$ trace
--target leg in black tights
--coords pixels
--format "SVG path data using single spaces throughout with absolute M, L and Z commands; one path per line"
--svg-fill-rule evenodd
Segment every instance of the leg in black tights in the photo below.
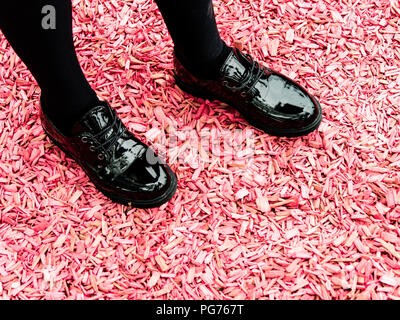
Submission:
M 223 63 L 230 52 L 230 49 L 220 37 L 215 18 L 212 0 L 155 0 L 162 15 L 174 43 L 174 50 L 177 57 L 184 66 L 196 76 L 202 78 L 215 78 L 216 72 Z
M 41 89 L 46 112 L 60 130 L 67 133 L 77 119 L 98 101 L 97 97 L 84 76 L 77 58 L 73 42 L 72 31 L 72 12 L 70 0 L 13 0 L 0 3 L 0 28 L 15 51 L 35 77 Z M 216 24 L 213 7 L 211 0 L 156 0 L 169 31 L 174 42 L 175 52 L 179 60 L 195 75 L 202 78 L 215 78 L 215 72 L 229 53 L 229 49 L 220 37 Z M 56 18 L 56 29 L 44 29 L 42 23 L 44 16 L 41 9 L 48 4 L 55 8 Z
M 41 92 L 47 114 L 60 130 L 67 133 L 74 122 L 98 101 L 97 96 L 88 83 L 82 71 L 75 52 L 72 33 L 72 10 L 70 0 L 16 0 L 12 1 L 3 1 L 0 5 L 0 28 L 15 51 L 31 72 L 41 88 Z M 42 8 L 47 5 L 55 7 L 55 29 L 43 29 L 41 20 L 47 15 L 42 12 Z

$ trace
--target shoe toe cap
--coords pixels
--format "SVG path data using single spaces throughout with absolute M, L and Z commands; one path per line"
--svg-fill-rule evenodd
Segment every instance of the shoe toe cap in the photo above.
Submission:
M 147 149 L 148 151 L 141 157 L 135 160 L 129 168 L 122 174 L 115 179 L 114 183 L 120 188 L 130 194 L 131 199 L 149 200 L 161 197 L 167 192 L 173 182 L 174 178 L 173 174 L 169 167 L 149 149 Z
M 314 97 L 307 93 L 305 89 L 298 84 L 283 75 L 277 74 L 272 74 L 264 81 L 262 81 L 262 86 L 255 89 L 259 89 L 258 102 L 259 106 L 263 106 L 264 111 L 269 115 L 270 120 L 275 122 L 275 127 L 288 128 L 297 128 L 304 127 L 316 121 L 319 116 L 320 110 L 318 103 Z

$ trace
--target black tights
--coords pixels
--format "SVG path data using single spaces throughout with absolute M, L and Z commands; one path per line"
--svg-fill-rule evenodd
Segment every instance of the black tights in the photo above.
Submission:
M 220 37 L 215 18 L 212 0 L 155 0 L 166 24 L 170 35 L 174 43 L 174 50 L 176 55 L 182 64 L 189 70 L 196 75 L 203 78 L 210 78 L 215 77 L 215 71 L 227 56 L 230 52 L 224 41 Z
M 67 132 L 72 127 L 73 123 L 98 101 L 97 96 L 84 76 L 75 52 L 72 31 L 72 9 L 70 0 L 11 0 L 0 3 L 0 28 L 12 47 L 31 72 L 40 86 L 43 103 L 47 113 L 61 131 Z M 190 71 L 199 76 L 212 78 L 223 58 L 230 51 L 220 37 L 216 24 L 211 0 L 155 0 L 161 12 L 174 43 L 174 49 L 177 56 Z M 51 23 L 51 12 L 49 5 L 55 9 L 55 29 Z

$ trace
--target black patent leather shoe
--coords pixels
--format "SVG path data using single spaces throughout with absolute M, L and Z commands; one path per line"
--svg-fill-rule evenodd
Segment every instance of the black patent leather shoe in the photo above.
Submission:
M 174 54 L 174 72 L 176 83 L 182 90 L 197 97 L 210 100 L 219 100 L 237 109 L 249 123 L 269 134 L 277 136 L 294 137 L 305 135 L 317 129 L 322 119 L 322 109 L 316 98 L 310 94 L 301 86 L 279 72 L 263 67 L 248 54 L 244 55 L 237 48 L 233 48 L 231 52 L 219 70 L 219 77 L 214 80 L 206 80 L 197 78 L 186 69 Z
M 168 165 L 155 155 L 150 148 L 140 141 L 131 133 L 127 129 L 107 102 L 102 101 L 83 116 L 73 127 L 70 135 L 66 136 L 60 132 L 46 115 L 43 108 L 39 108 L 42 127 L 52 141 L 81 166 L 99 191 L 115 202 L 134 207 L 147 208 L 157 207 L 170 200 L 177 189 L 177 178 Z

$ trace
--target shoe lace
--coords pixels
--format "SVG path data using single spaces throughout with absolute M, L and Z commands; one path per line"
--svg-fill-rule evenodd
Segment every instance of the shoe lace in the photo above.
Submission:
M 244 90 L 241 93 L 242 96 L 246 95 L 253 89 L 256 84 L 260 79 L 264 73 L 265 68 L 261 66 L 258 62 L 254 60 L 250 54 L 244 54 L 246 55 L 241 55 L 251 64 L 251 68 L 246 70 L 242 77 L 239 81 L 240 81 L 241 85 L 237 86 L 231 86 L 227 84 L 227 81 L 224 82 L 225 87 L 234 91 Z
M 117 116 L 115 109 L 112 109 L 112 122 L 96 134 L 92 136 L 94 141 L 96 141 L 95 145 L 91 143 L 90 150 L 94 152 L 102 150 L 98 156 L 99 160 L 103 160 L 105 156 L 112 147 L 118 140 L 122 134 L 122 123 Z M 112 134 L 108 137 L 105 136 L 111 129 L 116 134 Z M 104 142 L 99 142 L 102 137 L 104 138 Z M 83 142 L 87 142 L 87 139 L 82 139 Z

